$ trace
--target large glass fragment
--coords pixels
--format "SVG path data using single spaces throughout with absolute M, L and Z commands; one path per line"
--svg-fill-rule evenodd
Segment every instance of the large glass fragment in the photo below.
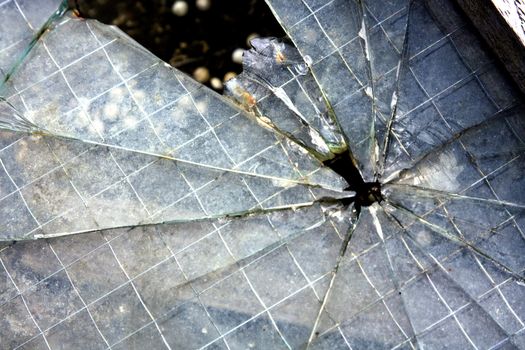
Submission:
M 13 0 L 0 3 L 0 23 L 17 23 L 2 31 L 0 54 L 3 79 L 0 92 L 0 342 L 3 348 L 108 348 L 341 349 L 424 348 L 525 349 L 525 264 L 524 111 L 519 93 L 450 0 L 267 1 L 290 39 L 258 39 L 245 54 L 244 73 L 228 85 L 235 103 L 217 95 L 162 62 L 117 29 L 77 17 L 60 4 Z M 22 49 L 10 54 L 17 41 Z
M 322 188 L 340 192 L 347 186 L 346 182 L 311 156 L 300 145 L 260 126 L 245 113 L 159 60 L 117 29 L 69 15 L 50 18 L 36 39 L 30 51 L 18 61 L 3 84 L 0 105 L 0 127 L 5 130 L 6 143 L 2 150 L 2 173 L 5 185 L 0 201 L 5 228 L 0 236 L 4 240 L 56 236 L 116 227 L 168 222 L 194 221 L 199 219 L 226 216 L 240 216 L 253 212 L 305 206 L 317 200 L 315 192 Z M 42 65 L 37 74 L 33 74 L 35 64 Z

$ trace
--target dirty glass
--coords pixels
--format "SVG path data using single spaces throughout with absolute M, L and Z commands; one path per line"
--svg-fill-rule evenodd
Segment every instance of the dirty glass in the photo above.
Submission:
M 524 111 L 520 94 L 452 2 L 445 0 L 331 0 L 267 0 L 289 38 L 258 38 L 244 56 L 244 72 L 226 85 L 229 97 L 220 96 L 161 61 L 116 28 L 80 18 L 61 1 L 6 0 L 0 3 L 0 345 L 7 349 L 185 349 L 189 348 L 244 349 L 516 348 L 525 350 L 525 268 Z

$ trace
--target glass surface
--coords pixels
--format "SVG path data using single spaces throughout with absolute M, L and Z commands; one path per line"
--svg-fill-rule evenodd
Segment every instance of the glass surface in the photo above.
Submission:
M 244 72 L 226 85 L 229 97 L 220 96 L 155 57 L 115 27 L 79 18 L 60 1 L 8 0 L 0 3 L 0 338 L 1 348 L 34 349 L 248 348 L 283 349 L 525 348 L 525 210 L 524 113 L 521 96 L 451 1 L 367 0 L 267 0 L 289 39 L 258 38 L 244 56 Z M 357 175 L 348 176 L 355 164 Z

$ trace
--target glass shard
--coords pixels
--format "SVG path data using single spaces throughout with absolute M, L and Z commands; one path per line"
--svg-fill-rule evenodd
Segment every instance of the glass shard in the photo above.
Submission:
M 330 159 L 347 149 L 346 142 L 337 122 L 333 111 L 326 98 L 319 89 L 309 69 L 311 62 L 309 56 L 302 57 L 294 47 L 276 38 L 258 38 L 253 40 L 251 44 L 253 48 L 244 52 L 243 61 L 243 73 L 226 83 L 226 91 L 247 109 L 251 109 L 264 122 L 274 125 L 275 128 L 300 141 L 321 159 Z
M 0 338 L 5 348 L 209 348 L 343 349 L 418 348 L 525 348 L 525 270 L 524 111 L 517 91 L 452 2 L 447 0 L 266 1 L 292 40 L 256 39 L 244 57 L 244 73 L 229 83 L 230 94 L 241 103 L 233 104 L 163 63 L 116 28 L 77 17 L 61 3 L 9 0 L 0 3 L 0 65 L 3 82 L 0 89 L 0 313 L 3 317 Z
M 21 130 L 20 115 L 31 122 L 24 131 L 33 132 L 35 127 L 43 134 L 152 155 L 209 168 L 336 189 L 346 188 L 344 182 L 313 158 L 307 156 L 300 146 L 261 127 L 247 115 L 211 91 L 203 91 L 200 85 L 155 57 L 114 27 L 109 27 L 94 21 L 79 19 L 70 13 L 57 20 L 53 28 L 40 36 L 25 59 L 8 78 L 1 93 L 14 109 L 9 117 L 6 111 L 9 107 L 2 101 L 2 126 L 10 130 Z M 283 164 L 288 170 L 284 175 L 279 168 L 257 166 L 262 158 L 286 158 L 290 164 Z M 44 76 L 31 74 L 30 64 L 37 58 L 46 60 L 46 72 Z M 232 133 L 251 136 L 232 143 Z

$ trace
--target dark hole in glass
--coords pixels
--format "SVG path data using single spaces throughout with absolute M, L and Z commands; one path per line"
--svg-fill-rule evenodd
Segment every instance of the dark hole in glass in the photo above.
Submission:
M 324 162 L 324 164 L 336 172 L 346 180 L 351 185 L 346 189 L 356 192 L 356 196 L 353 200 L 356 210 L 359 212 L 361 208 L 369 206 L 375 202 L 382 202 L 381 187 L 380 182 L 365 182 L 362 177 L 357 167 L 354 163 L 348 151 L 337 156 L 333 159 Z

